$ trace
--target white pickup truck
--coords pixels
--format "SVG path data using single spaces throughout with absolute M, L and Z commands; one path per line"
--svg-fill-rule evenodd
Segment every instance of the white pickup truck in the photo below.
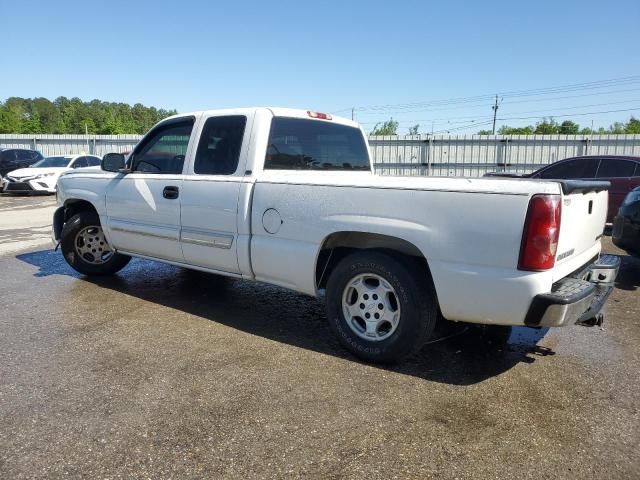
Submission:
M 276 108 L 248 108 L 198 112 L 170 117 L 149 130 L 126 161 L 122 154 L 105 154 L 100 170 L 64 173 L 57 185 L 58 208 L 53 219 L 53 238 L 71 267 L 86 275 L 114 274 L 125 266 L 132 255 L 194 269 L 277 285 L 313 296 L 325 296 L 329 324 L 345 347 L 361 358 L 376 362 L 395 362 L 420 348 L 429 338 L 438 319 L 495 326 L 527 325 L 532 327 L 601 324 L 602 309 L 621 263 L 617 257 L 599 254 L 607 209 L 607 182 L 518 180 L 493 178 L 458 178 L 382 177 L 373 173 L 364 132 L 352 121 L 317 112 Z

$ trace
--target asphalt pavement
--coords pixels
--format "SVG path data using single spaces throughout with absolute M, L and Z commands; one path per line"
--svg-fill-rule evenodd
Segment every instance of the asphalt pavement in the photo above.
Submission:
M 330 334 L 320 301 L 276 287 L 226 279 L 148 261 L 134 260 L 116 276 L 94 280 L 73 272 L 45 240 L 43 219 L 52 211 L 52 198 L 0 197 L 0 478 L 302 478 L 515 478 L 640 479 L 640 293 L 640 261 L 625 256 L 604 329 L 579 327 L 549 330 L 515 329 L 507 346 L 486 345 L 471 330 L 429 345 L 402 365 L 386 368 L 365 364 L 346 353 Z M 606 238 L 605 250 L 619 253 Z

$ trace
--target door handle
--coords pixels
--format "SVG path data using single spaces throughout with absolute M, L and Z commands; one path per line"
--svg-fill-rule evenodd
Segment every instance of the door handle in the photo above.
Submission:
M 165 186 L 163 190 L 163 197 L 167 199 L 177 199 L 179 195 L 179 188 L 176 186 Z

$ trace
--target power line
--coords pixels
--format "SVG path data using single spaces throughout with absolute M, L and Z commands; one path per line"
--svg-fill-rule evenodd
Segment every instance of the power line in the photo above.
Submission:
M 595 92 L 583 94 L 562 96 L 546 98 L 508 101 L 503 101 L 504 105 L 520 104 L 525 103 L 541 103 L 574 98 L 591 97 L 621 93 L 635 92 L 640 91 L 640 87 L 631 89 L 616 90 L 605 92 Z M 463 105 L 440 108 L 427 108 L 412 110 L 407 110 L 386 112 L 386 114 L 391 114 L 414 113 L 429 111 L 431 112 L 440 111 L 446 111 L 460 109 L 467 109 L 486 108 L 487 104 L 485 101 L 475 106 Z M 377 112 L 362 112 L 359 114 L 365 116 L 370 115 L 381 115 Z M 473 118 L 473 116 L 468 116 L 466 117 L 456 117 L 459 118 Z
M 626 77 L 560 86 L 533 89 L 508 91 L 500 94 L 501 96 L 512 98 L 531 96 L 538 96 L 575 91 L 586 90 L 592 90 L 624 85 L 630 85 L 640 83 L 640 75 Z M 477 103 L 481 101 L 486 101 L 493 98 L 493 95 L 476 95 L 478 96 L 462 97 L 440 100 L 394 104 L 364 106 L 355 108 L 356 111 L 382 111 L 389 110 L 393 108 L 404 110 L 421 107 L 438 106 L 467 103 Z M 350 109 L 336 110 L 336 113 Z
M 448 133 L 452 131 L 456 131 L 468 129 L 491 124 L 493 120 L 489 120 L 487 121 L 476 123 L 471 123 L 457 127 L 449 128 L 435 131 L 432 133 Z
M 624 112 L 635 111 L 640 111 L 640 107 L 635 108 L 625 109 L 603 111 L 593 112 L 587 112 L 570 114 L 562 115 L 554 115 L 554 117 L 558 117 L 562 118 L 565 117 L 580 116 L 601 114 L 612 113 Z M 502 121 L 507 120 L 516 120 L 537 119 L 542 118 L 539 116 L 534 116 L 530 117 L 511 117 L 499 118 L 498 120 Z
M 603 106 L 625 104 L 640 101 L 640 99 L 633 99 L 629 100 L 625 100 L 621 101 L 600 103 L 547 109 L 512 112 L 511 115 L 519 115 L 531 113 L 546 113 L 544 115 L 528 118 L 540 118 L 546 116 L 559 116 L 552 113 L 554 111 L 562 111 L 574 109 L 587 108 L 598 106 Z M 475 115 L 473 116 L 455 117 L 424 119 L 415 119 L 395 120 L 401 123 L 414 123 L 438 121 L 459 120 L 466 120 L 475 119 L 480 120 L 484 118 Z M 364 125 L 379 123 L 380 122 L 360 122 Z M 457 122 L 461 124 L 466 122 Z M 501 120 L 499 117 L 497 120 Z
M 636 108 L 624 109 L 613 110 L 594 112 L 588 112 L 564 115 L 557 115 L 556 117 L 580 116 L 589 115 L 612 113 L 635 111 L 640 111 L 640 107 Z M 440 133 L 461 130 L 484 125 L 492 123 L 492 121 L 487 121 L 479 123 L 472 123 L 458 127 L 437 131 L 434 133 Z M 501 121 L 508 120 L 518 120 L 535 119 L 539 119 L 539 116 L 532 117 L 512 117 L 498 118 L 497 120 Z
M 640 111 L 640 107 L 635 108 L 621 109 L 603 111 L 587 112 L 563 115 L 554 115 L 554 117 L 559 118 L 578 116 L 594 115 L 599 114 L 616 113 L 623 112 Z M 467 123 L 461 126 L 438 130 L 432 133 L 444 133 L 472 128 L 490 124 L 494 121 L 491 119 L 480 122 L 473 122 Z M 498 121 L 515 120 L 519 120 L 540 119 L 540 116 L 531 116 L 527 117 L 509 117 L 497 118 Z

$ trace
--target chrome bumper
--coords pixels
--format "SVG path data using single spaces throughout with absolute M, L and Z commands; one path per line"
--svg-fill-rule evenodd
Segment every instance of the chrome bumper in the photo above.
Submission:
M 613 289 L 621 261 L 619 257 L 614 255 L 603 255 L 595 261 L 569 276 L 555 283 L 549 293 L 536 295 L 533 300 L 525 319 L 525 325 L 535 327 L 556 327 L 577 324 L 585 326 L 601 325 L 604 321 L 604 307 L 607 299 Z

